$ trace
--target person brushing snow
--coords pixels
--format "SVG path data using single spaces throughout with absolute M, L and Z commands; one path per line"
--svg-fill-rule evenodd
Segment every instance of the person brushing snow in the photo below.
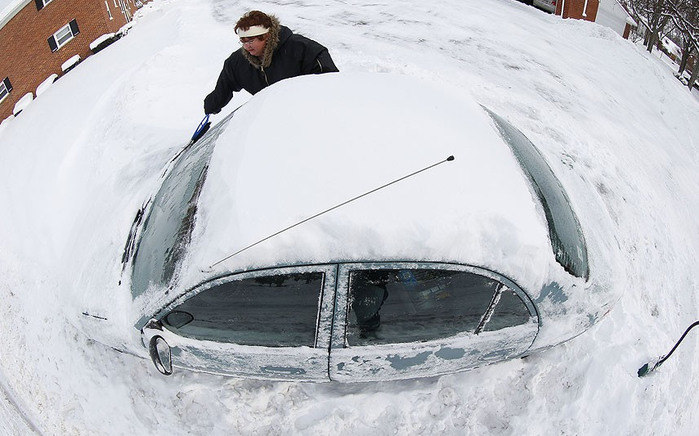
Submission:
M 236 24 L 235 31 L 240 39 L 241 48 L 237 50 L 225 61 L 214 90 L 204 99 L 204 110 L 207 115 L 219 113 L 231 100 L 234 92 L 238 92 L 244 89 L 251 94 L 255 94 L 264 88 L 281 80 L 307 74 L 315 74 L 338 71 L 327 49 L 317 42 L 298 34 L 294 34 L 288 27 L 280 25 L 279 20 L 273 15 L 268 15 L 260 11 L 253 10 L 242 16 Z

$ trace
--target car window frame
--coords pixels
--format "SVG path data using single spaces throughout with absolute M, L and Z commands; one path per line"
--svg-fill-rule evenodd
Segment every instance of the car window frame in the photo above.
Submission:
M 337 264 L 316 264 L 279 267 L 233 273 L 213 278 L 202 283 L 165 305 L 152 317 L 160 327 L 159 336 L 163 337 L 172 350 L 172 362 L 174 367 L 195 371 L 231 376 L 270 380 L 329 381 L 328 365 L 331 333 L 334 308 Z M 186 300 L 218 285 L 232 281 L 278 274 L 307 273 L 305 272 L 322 272 L 324 276 L 316 315 L 314 347 L 296 346 L 283 347 L 248 345 L 187 337 L 176 333 L 159 321 Z M 146 333 L 142 328 L 141 335 L 144 346 L 146 346 Z
M 330 342 L 335 296 L 336 284 L 337 264 L 306 264 L 304 265 L 273 267 L 241 272 L 237 272 L 215 277 L 201 283 L 164 305 L 152 318 L 160 320 L 189 299 L 216 286 L 232 281 L 249 279 L 281 274 L 309 273 L 318 272 L 323 273 L 324 276 L 317 307 L 313 348 L 327 348 Z M 296 347 L 278 347 L 264 346 L 264 348 L 298 348 Z M 243 347 L 259 347 L 257 346 L 236 344 Z
M 186 337 L 177 334 L 161 323 L 160 334 L 172 349 L 173 366 L 181 368 L 217 374 L 259 379 L 317 381 L 389 380 L 440 375 L 519 357 L 531 348 L 539 332 L 541 321 L 537 308 L 527 293 L 510 279 L 485 268 L 455 263 L 402 261 L 369 262 L 342 262 L 275 267 L 224 274 L 205 281 L 165 304 L 151 317 L 156 323 L 188 299 L 226 282 L 280 274 L 319 272 L 324 273 L 324 281 L 318 301 L 314 346 L 283 347 L 247 345 Z M 469 333 L 417 343 L 395 343 L 357 346 L 350 348 L 346 347 L 348 295 L 349 272 L 366 269 L 432 269 L 473 273 L 495 280 L 514 292 L 529 311 L 531 322 L 521 325 L 506 327 L 494 332 Z M 436 357 L 442 364 L 433 367 L 430 362 L 397 370 L 370 372 L 358 365 L 340 374 L 333 367 L 337 362 L 332 353 L 339 349 L 352 352 L 358 351 L 357 356 L 385 360 L 416 352 L 431 355 L 432 363 Z M 478 359 L 471 359 L 464 353 L 469 348 L 478 354 Z M 468 361 L 464 364 L 459 358 L 447 355 L 460 352 Z M 513 337 L 508 328 L 516 329 Z M 476 338 L 476 343 L 468 342 Z
M 339 264 L 332 340 L 329 359 L 329 376 L 332 381 L 347 382 L 396 380 L 437 376 L 462 371 L 523 356 L 531 349 L 540 331 L 541 321 L 538 310 L 528 294 L 510 279 L 488 269 L 464 264 L 433 262 L 388 261 L 384 262 L 356 262 Z M 349 277 L 352 270 L 377 269 L 426 269 L 449 270 L 472 273 L 496 280 L 510 289 L 518 296 L 530 313 L 530 322 L 493 331 L 484 331 L 479 334 L 464 332 L 453 336 L 420 342 L 392 343 L 369 345 L 348 346 L 347 336 L 349 305 Z

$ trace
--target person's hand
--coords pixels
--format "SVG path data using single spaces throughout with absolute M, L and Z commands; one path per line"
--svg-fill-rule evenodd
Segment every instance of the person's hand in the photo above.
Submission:
M 207 104 L 207 102 L 205 99 L 204 104 L 204 109 L 205 115 L 214 115 L 220 113 L 221 109 L 215 109 L 209 106 L 211 105 Z

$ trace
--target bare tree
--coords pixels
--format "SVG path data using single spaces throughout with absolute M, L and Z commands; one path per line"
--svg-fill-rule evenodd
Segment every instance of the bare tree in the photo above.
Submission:
M 695 0 L 668 0 L 668 10 L 672 21 L 675 27 L 681 32 L 683 43 L 683 54 L 678 73 L 681 76 L 687 66 L 689 57 L 694 53 L 695 57 L 693 70 L 687 85 L 691 88 L 696 82 L 699 75 L 699 3 Z
M 645 28 L 644 44 L 650 53 L 660 40 L 660 34 L 666 26 L 671 20 L 670 7 L 671 0 L 626 0 L 626 5 Z

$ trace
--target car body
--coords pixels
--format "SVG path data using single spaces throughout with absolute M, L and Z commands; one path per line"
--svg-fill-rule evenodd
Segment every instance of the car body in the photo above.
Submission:
M 556 13 L 557 0 L 519 0 L 528 5 L 537 7 L 537 8 L 549 13 Z
M 161 187 L 136 215 L 123 258 L 123 286 L 131 290 L 134 324 L 146 351 L 162 374 L 170 374 L 175 367 L 218 374 L 265 379 L 345 382 L 404 379 L 441 375 L 519 357 L 559 344 L 585 331 L 607 313 L 619 296 L 607 282 L 605 250 L 588 250 L 608 244 L 594 232 L 585 233 L 560 182 L 535 146 L 507 121 L 477 103 L 463 90 L 405 76 L 340 73 L 289 79 L 264 90 L 213 127 L 202 139 L 180 152 L 165 170 Z
M 556 9 L 556 1 L 558 0 L 532 0 L 532 4 L 536 7 L 550 13 L 555 13 Z

